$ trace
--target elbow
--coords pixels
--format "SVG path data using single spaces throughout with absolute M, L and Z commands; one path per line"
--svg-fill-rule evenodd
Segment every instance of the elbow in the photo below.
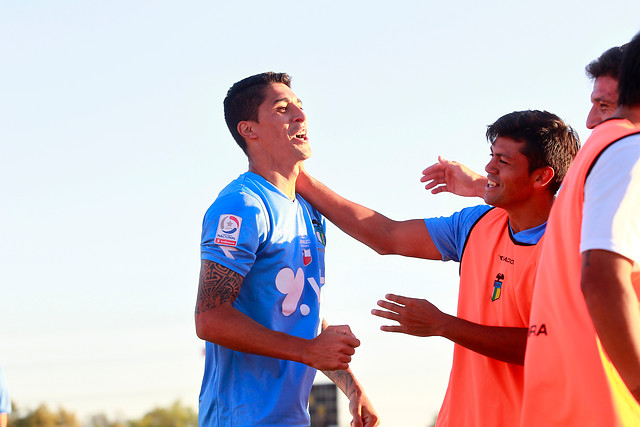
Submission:
M 231 313 L 226 309 L 231 306 L 227 304 L 222 305 L 202 312 L 196 312 L 195 317 L 195 324 L 196 334 L 200 339 L 214 343 L 218 343 L 228 338 L 229 332 L 229 326 L 225 327 L 225 320 Z
M 380 245 L 378 246 L 373 246 L 371 247 L 377 254 L 382 255 L 390 255 L 397 254 L 397 252 L 389 245 Z
M 200 339 L 211 342 L 215 342 L 215 325 L 209 317 L 202 313 L 195 313 L 195 324 L 196 334 Z
M 205 330 L 202 319 L 202 316 L 197 313 L 196 312 L 195 319 L 195 326 L 196 334 L 200 339 L 205 340 L 206 340 L 205 334 Z
M 393 226 L 388 226 L 380 229 L 372 236 L 368 240 L 367 245 L 379 255 L 394 255 L 401 254 L 399 242 L 403 242 L 401 236 L 396 236 L 394 233 L 395 230 Z

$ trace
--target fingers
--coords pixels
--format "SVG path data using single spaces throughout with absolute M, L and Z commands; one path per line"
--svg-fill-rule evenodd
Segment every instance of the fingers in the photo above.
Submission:
M 409 303 L 415 300 L 416 299 L 408 297 L 392 294 L 386 294 L 385 297 L 387 299 L 406 306 Z
M 403 333 L 404 331 L 404 327 L 403 329 L 402 325 L 384 325 L 380 327 L 380 330 L 386 332 Z
M 443 185 L 443 186 L 435 188 L 432 191 L 431 189 L 431 194 L 436 194 L 444 192 L 450 193 L 449 188 L 445 185 Z M 427 189 L 428 191 L 428 188 Z
M 406 304 L 410 302 L 412 298 L 405 297 L 393 294 L 388 294 L 384 297 L 388 300 L 378 300 L 377 303 L 378 306 L 387 310 L 380 310 L 374 309 L 370 312 L 373 315 L 395 321 L 399 321 L 400 317 L 400 312 L 405 308 Z
M 380 300 L 376 302 L 378 306 L 394 312 L 399 312 L 403 307 L 393 302 L 388 301 L 384 300 Z
M 423 176 L 420 180 L 422 182 L 427 182 L 426 186 L 425 184 L 425 189 L 430 189 L 438 185 L 442 185 L 445 184 L 445 180 L 443 176 L 439 178 L 435 178 Z
M 356 337 L 353 333 L 348 325 L 336 325 L 331 328 L 335 331 L 335 332 L 350 336 L 354 338 L 356 338 Z
M 393 313 L 388 311 L 374 309 L 370 311 L 372 315 L 390 320 L 397 321 L 399 321 L 400 317 L 397 313 Z
M 441 170 L 442 170 L 442 167 L 440 163 L 435 163 L 431 165 L 423 170 L 422 173 L 424 175 L 433 174 L 435 171 L 436 173 Z

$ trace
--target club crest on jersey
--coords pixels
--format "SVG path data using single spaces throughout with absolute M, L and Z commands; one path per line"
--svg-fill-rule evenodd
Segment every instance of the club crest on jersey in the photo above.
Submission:
M 494 282 L 492 295 L 491 298 L 492 301 L 495 301 L 499 299 L 501 295 L 502 281 L 504 279 L 504 275 L 502 273 L 498 273 Z
M 301 238 L 300 244 L 301 246 L 303 258 L 303 265 L 308 266 L 312 261 L 311 251 L 310 246 L 310 242 L 308 238 L 304 237 L 305 238 Z
M 220 217 L 215 239 L 215 243 L 218 244 L 228 246 L 236 246 L 238 241 L 242 221 L 241 217 L 230 214 L 225 214 Z
M 320 221 L 314 219 L 313 218 L 312 223 L 317 240 L 324 246 L 326 246 L 326 239 L 324 229 Z

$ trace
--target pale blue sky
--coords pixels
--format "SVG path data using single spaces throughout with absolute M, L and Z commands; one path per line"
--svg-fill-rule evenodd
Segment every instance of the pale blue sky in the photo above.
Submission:
M 420 172 L 441 154 L 482 171 L 489 155 L 484 136 L 485 126 L 507 112 L 530 108 L 551 110 L 573 125 L 584 139 L 591 87 L 583 67 L 607 48 L 627 42 L 640 28 L 639 1 L 537 1 L 438 2 L 418 1 L 288 2 L 118 1 L 104 2 L 52 1 L 5 1 L 0 4 L 0 144 L 0 356 L 15 402 L 30 409 L 43 402 L 85 415 L 98 412 L 130 417 L 179 398 L 196 407 L 202 371 L 202 344 L 194 334 L 193 313 L 199 266 L 199 240 L 203 213 L 226 183 L 246 170 L 246 159 L 229 135 L 222 116 L 222 100 L 230 84 L 246 76 L 268 70 L 289 72 L 293 77 L 293 90 L 305 103 L 314 155 L 307 163 L 308 170 L 343 195 L 397 219 L 444 215 L 477 201 L 427 193 L 419 181 Z M 326 316 L 331 323 L 349 323 L 362 342 L 352 365 L 387 426 L 423 427 L 440 406 L 449 374 L 452 346 L 444 339 L 398 336 L 378 331 L 383 321 L 368 314 L 386 291 L 429 299 L 445 311 L 455 313 L 457 265 L 378 255 L 329 226 L 325 301 Z

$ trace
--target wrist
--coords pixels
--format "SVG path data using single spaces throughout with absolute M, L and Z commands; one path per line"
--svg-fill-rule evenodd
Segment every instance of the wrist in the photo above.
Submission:
M 476 195 L 477 197 L 484 198 L 484 196 L 486 192 L 486 187 L 488 180 L 486 177 L 479 176 L 476 180 L 475 186 L 476 190 Z
M 450 339 L 451 334 L 455 327 L 455 323 L 458 319 L 454 316 L 442 312 L 442 320 L 439 324 L 439 327 L 434 331 L 434 335 Z

